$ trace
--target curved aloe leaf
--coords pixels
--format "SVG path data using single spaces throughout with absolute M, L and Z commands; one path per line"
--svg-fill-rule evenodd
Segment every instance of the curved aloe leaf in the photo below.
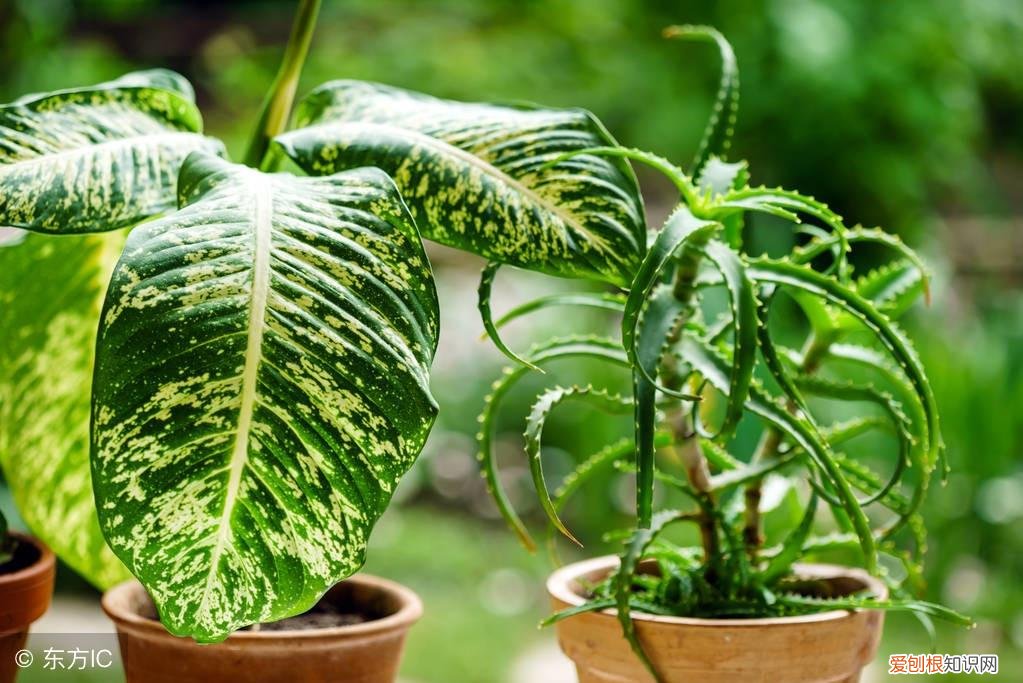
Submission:
M 63 561 L 102 590 L 131 576 L 106 545 L 96 514 L 89 461 L 89 403 L 97 322 L 107 282 L 124 238 L 119 232 L 101 235 L 55 237 L 29 234 L 17 245 L 0 244 L 0 462 L 15 503 L 29 528 L 58 554 Z
M 166 70 L 132 72 L 118 79 L 90 87 L 31 95 L 0 107 L 0 224 L 51 233 L 99 232 L 129 226 L 175 207 L 175 184 L 181 161 L 194 150 L 222 153 L 221 142 L 201 136 L 202 122 L 189 84 L 182 76 Z
M 200 153 L 185 160 L 180 179 L 181 211 L 135 229 L 115 270 L 103 312 L 97 351 L 93 406 L 93 464 L 100 519 L 112 548 L 149 590 L 169 631 L 204 641 L 219 640 L 242 625 L 281 618 L 309 609 L 326 589 L 362 566 L 368 534 L 400 479 L 418 454 L 437 414 L 427 378 L 437 338 L 437 302 L 430 266 L 413 223 L 391 180 L 374 168 L 314 179 L 265 174 Z
M 718 91 L 713 109 L 691 169 L 693 177 L 699 177 L 710 156 L 722 156 L 730 145 L 737 117 L 739 97 L 739 76 L 737 60 L 733 48 L 726 38 L 716 28 L 699 25 L 679 25 L 666 28 L 663 35 L 667 38 L 713 42 L 717 45 L 722 62 L 722 72 Z
M 784 261 L 777 261 L 761 257 L 750 261 L 749 274 L 756 281 L 791 287 L 819 297 L 840 308 L 857 319 L 874 334 L 907 379 L 922 404 L 925 421 L 924 437 L 931 462 L 935 461 L 943 448 L 934 396 L 919 359 L 910 341 L 895 324 L 876 309 L 871 303 L 855 292 L 841 284 L 806 267 Z
M 535 543 L 514 508 L 499 479 L 493 445 L 496 416 L 503 401 L 513 386 L 531 370 L 525 365 L 505 368 L 503 376 L 494 382 L 491 393 L 485 397 L 483 410 L 478 419 L 480 427 L 477 437 L 479 445 L 478 457 L 483 477 L 500 513 L 526 549 L 535 550 Z M 605 361 L 615 365 L 628 367 L 626 354 L 615 340 L 599 337 L 571 336 L 552 339 L 541 345 L 535 346 L 525 358 L 532 365 L 540 366 L 551 360 L 586 357 Z
M 877 559 L 875 539 L 868 520 L 851 489 L 849 483 L 842 474 L 833 453 L 818 431 L 815 424 L 804 417 L 790 413 L 785 407 L 780 405 L 756 385 L 751 387 L 747 403 L 747 409 L 778 429 L 809 455 L 818 469 L 826 475 L 839 494 L 841 508 L 851 519 L 861 545 L 868 570 L 875 571 Z M 680 356 L 696 370 L 713 386 L 720 391 L 726 391 L 729 384 L 730 364 L 703 340 L 687 334 L 676 348 Z
M 457 103 L 374 83 L 336 81 L 317 88 L 300 103 L 295 118 L 300 129 L 276 137 L 276 147 L 309 173 L 316 175 L 366 165 L 379 166 L 395 179 L 425 237 L 493 260 L 561 276 L 596 278 L 624 286 L 629 282 L 645 248 L 645 227 L 642 203 L 633 173 L 625 161 L 586 154 L 558 161 L 557 157 L 574 150 L 616 144 L 600 123 L 588 111 Z
M 497 349 L 510 360 L 542 373 L 543 371 L 522 358 L 509 348 L 501 336 L 493 320 L 491 306 L 491 300 L 493 284 L 501 264 L 496 262 L 491 262 L 483 269 L 478 290 L 478 301 L 477 305 L 486 334 L 491 340 Z
M 641 528 L 634 530 L 621 557 L 621 563 L 614 580 L 615 600 L 618 620 L 630 647 L 646 668 L 657 681 L 663 680 L 656 668 L 645 652 L 639 640 L 631 614 L 632 583 L 639 563 L 647 549 L 657 536 L 668 526 L 681 521 L 694 521 L 695 515 L 672 510 L 660 512 L 653 516 L 648 528 Z
M 548 490 L 543 472 L 541 460 L 541 446 L 542 434 L 548 418 L 554 408 L 568 400 L 586 400 L 611 413 L 626 412 L 631 406 L 631 401 L 620 396 L 610 394 L 605 390 L 594 389 L 590 384 L 586 386 L 556 387 L 548 390 L 538 397 L 531 408 L 524 434 L 531 475 L 542 507 L 552 525 L 567 537 L 578 545 L 583 546 L 563 523 Z
M 706 254 L 721 273 L 729 298 L 730 313 L 733 323 L 733 360 L 731 370 L 725 419 L 720 428 L 717 438 L 722 443 L 727 442 L 743 416 L 745 403 L 752 379 L 756 358 L 758 329 L 767 329 L 759 324 L 757 310 L 758 303 L 753 284 L 746 274 L 744 264 L 738 254 L 719 241 L 713 240 L 707 245 Z
M 720 223 L 698 219 L 686 206 L 680 206 L 668 219 L 657 235 L 638 270 L 626 301 L 622 323 L 622 341 L 631 361 L 637 364 L 637 335 L 641 313 L 655 286 L 663 280 L 665 274 L 677 266 L 673 260 L 677 257 L 680 263 L 677 267 L 686 269 L 678 277 L 690 286 L 695 281 L 702 249 L 720 228 Z M 678 297 L 683 303 L 688 303 L 688 293 Z M 654 384 L 652 375 L 645 378 Z

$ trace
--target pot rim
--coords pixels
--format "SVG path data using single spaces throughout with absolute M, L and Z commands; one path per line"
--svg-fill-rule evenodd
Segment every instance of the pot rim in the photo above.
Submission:
M 804 615 L 742 619 L 734 618 L 716 619 L 654 615 L 636 611 L 630 611 L 633 620 L 671 625 L 753 627 L 832 621 L 848 617 L 859 610 L 836 610 Z M 573 589 L 573 584 L 582 576 L 602 572 L 606 573 L 619 565 L 620 557 L 613 555 L 607 555 L 566 565 L 553 572 L 547 580 L 546 587 L 549 594 L 561 602 L 573 607 L 583 605 L 587 600 Z M 793 567 L 807 577 L 818 578 L 850 577 L 861 581 L 882 599 L 889 597 L 885 584 L 862 569 L 831 564 L 799 563 Z M 610 608 L 592 613 L 617 618 L 617 609 Z
M 30 535 L 15 531 L 8 531 L 8 535 L 16 539 L 21 543 L 27 543 L 35 548 L 40 556 L 29 566 L 13 572 L 0 573 L 0 591 L 17 586 L 21 588 L 27 585 L 34 585 L 38 583 L 44 583 L 50 580 L 55 570 L 56 559 L 52 550 L 40 540 Z
M 265 631 L 237 631 L 230 634 L 222 643 L 238 645 L 253 645 L 275 640 L 301 640 L 306 641 L 367 635 L 409 627 L 421 618 L 423 611 L 422 601 L 415 592 L 400 583 L 368 574 L 357 574 L 343 580 L 395 595 L 402 605 L 394 614 L 359 624 L 308 629 Z M 148 593 L 139 581 L 131 579 L 111 588 L 104 593 L 101 600 L 102 609 L 118 628 L 125 626 L 155 635 L 163 635 L 174 638 L 189 637 L 175 635 L 168 631 L 161 621 L 143 616 L 129 607 L 129 598 L 140 591 L 149 599 Z

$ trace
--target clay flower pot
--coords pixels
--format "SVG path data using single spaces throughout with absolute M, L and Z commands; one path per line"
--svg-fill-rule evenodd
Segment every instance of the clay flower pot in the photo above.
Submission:
M 116 625 L 127 683 L 369 683 L 393 683 L 396 677 L 407 631 L 422 615 L 422 603 L 416 594 L 399 584 L 369 575 L 358 575 L 338 584 L 321 599 L 320 605 L 331 605 L 348 612 L 365 614 L 371 619 L 354 625 L 284 630 L 239 631 L 218 644 L 198 644 L 192 639 L 173 636 L 156 619 L 152 603 L 141 583 L 130 581 L 116 586 L 103 596 L 102 607 Z
M 637 634 L 649 657 L 668 683 L 838 683 L 857 683 L 863 667 L 875 657 L 885 619 L 881 611 L 831 611 L 798 617 L 751 619 L 705 619 L 657 616 L 633 613 Z M 575 662 L 580 683 L 646 683 L 654 681 L 625 641 L 614 609 L 574 616 L 556 624 L 561 649 Z M 555 611 L 586 602 L 580 580 L 599 581 L 618 565 L 618 557 L 608 556 L 568 565 L 552 574 L 546 584 Z M 860 570 L 828 565 L 795 565 L 800 576 L 833 581 L 840 590 L 851 592 L 868 588 L 881 597 L 888 597 L 883 583 Z
M 0 683 L 13 683 L 18 670 L 15 660 L 16 653 L 24 648 L 30 625 L 46 612 L 51 602 L 55 577 L 55 555 L 41 542 L 28 536 L 12 532 L 11 536 L 18 542 L 11 563 L 13 570 L 0 573 Z

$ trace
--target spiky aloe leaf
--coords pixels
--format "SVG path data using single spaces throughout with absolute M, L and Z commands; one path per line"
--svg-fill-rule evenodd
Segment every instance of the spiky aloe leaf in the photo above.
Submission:
M 839 494 L 839 505 L 832 507 L 839 512 L 843 511 L 850 517 L 861 545 L 868 570 L 876 571 L 876 543 L 869 522 L 845 477 L 840 470 L 834 454 L 821 436 L 814 423 L 803 416 L 793 414 L 754 384 L 751 388 L 747 401 L 747 410 L 763 419 L 770 426 L 776 428 L 809 455 L 815 467 L 827 476 L 828 480 Z M 677 347 L 678 354 L 704 377 L 710 384 L 720 391 L 726 391 L 729 383 L 730 364 L 713 348 L 703 340 L 687 335 Z
M 374 83 L 336 81 L 317 88 L 300 103 L 296 116 L 299 129 L 277 137 L 275 145 L 308 173 L 321 174 L 364 165 L 378 166 L 394 177 L 425 237 L 501 262 L 562 276 L 595 278 L 626 286 L 645 249 L 645 228 L 642 203 L 631 168 L 624 161 L 587 154 L 559 160 L 568 151 L 616 144 L 601 124 L 588 111 L 457 103 Z
M 625 551 L 621 554 L 621 563 L 614 580 L 615 605 L 617 609 L 617 616 L 626 638 L 634 652 L 654 678 L 658 681 L 662 680 L 658 671 L 645 652 L 636 632 L 635 625 L 631 617 L 632 584 L 640 561 L 649 546 L 666 527 L 682 521 L 693 521 L 697 516 L 668 509 L 654 515 L 648 528 L 641 528 L 634 530 L 626 545 Z
M 524 434 L 531 475 L 542 507 L 552 525 L 562 533 L 577 544 L 582 545 L 568 529 L 561 520 L 546 485 L 541 462 L 542 449 L 541 445 L 543 430 L 549 416 L 556 406 L 570 400 L 586 400 L 611 413 L 620 413 L 628 411 L 631 407 L 631 401 L 620 396 L 610 394 L 605 390 L 599 390 L 589 386 L 557 387 L 547 390 L 537 398 L 531 409 Z
M 189 83 L 180 75 L 163 69 L 130 73 L 116 80 L 88 87 L 26 96 L 10 104 L 0 106 L 0 224 L 41 232 L 60 233 L 98 232 L 125 227 L 175 207 L 175 184 L 180 163 L 189 153 L 198 149 L 220 154 L 224 148 L 219 141 L 201 136 L 202 122 Z
M 497 349 L 511 361 L 541 372 L 543 371 L 522 358 L 509 348 L 501 336 L 493 320 L 491 308 L 491 300 L 493 284 L 501 264 L 497 262 L 489 262 L 482 272 L 478 292 L 478 302 L 477 306 L 485 329 L 485 333 L 491 340 Z
M 0 464 L 18 510 L 29 528 L 58 554 L 62 560 L 101 590 L 129 577 L 127 570 L 108 548 L 101 531 L 93 499 L 89 455 L 89 408 L 97 322 L 108 280 L 124 237 L 119 232 L 101 235 L 51 236 L 28 234 L 18 244 L 0 243 Z
M 309 609 L 326 589 L 362 566 L 369 532 L 424 443 L 437 411 L 427 381 L 437 337 L 437 302 L 431 269 L 413 222 L 390 179 L 377 169 L 362 169 L 321 178 L 269 175 L 198 153 L 184 161 L 179 186 L 182 210 L 135 229 L 115 270 L 101 319 L 93 398 L 93 465 L 101 525 L 112 548 L 149 590 L 169 631 L 205 641 L 219 640 L 242 625 L 281 618 Z
M 739 75 L 736 57 L 732 46 L 718 30 L 710 26 L 692 25 L 679 25 L 666 28 L 663 35 L 667 38 L 714 42 L 718 48 L 722 62 L 722 74 L 712 113 L 707 125 L 692 167 L 692 176 L 699 177 L 710 156 L 723 156 L 730 145 L 737 117 L 739 97 Z
M 721 273 L 729 298 L 729 310 L 733 326 L 733 355 L 728 392 L 726 415 L 717 437 L 719 441 L 726 442 L 734 431 L 743 415 L 746 398 L 751 384 L 756 358 L 758 329 L 764 329 L 759 323 L 757 315 L 757 300 L 753 284 L 746 273 L 744 264 L 739 255 L 720 241 L 713 240 L 707 245 L 706 254 Z
M 813 528 L 817 504 L 817 495 L 813 493 L 806 507 L 801 521 L 785 540 L 779 553 L 772 558 L 760 575 L 765 584 L 769 585 L 786 576 L 790 571 L 793 564 L 799 560 L 803 553 L 803 547 Z
M 922 429 L 922 437 L 927 445 L 927 452 L 932 462 L 936 460 L 943 447 L 934 396 L 919 359 L 910 341 L 895 323 L 882 314 L 867 300 L 846 286 L 809 268 L 786 261 L 778 261 L 762 257 L 751 260 L 749 271 L 751 277 L 756 281 L 794 288 L 818 297 L 839 308 L 855 318 L 874 334 L 911 386 L 921 405 L 925 423 Z
M 483 476 L 500 513 L 525 547 L 531 551 L 535 549 L 535 543 L 518 515 L 499 480 L 493 445 L 496 416 L 503 401 L 510 391 L 530 370 L 529 366 L 505 367 L 502 377 L 494 382 L 491 393 L 486 396 L 483 410 L 478 419 L 480 427 L 477 437 L 479 445 L 478 458 Z M 534 347 L 525 358 L 531 365 L 540 366 L 549 361 L 567 358 L 593 358 L 620 366 L 628 366 L 626 355 L 616 340 L 598 337 L 571 336 L 560 338 L 554 338 Z

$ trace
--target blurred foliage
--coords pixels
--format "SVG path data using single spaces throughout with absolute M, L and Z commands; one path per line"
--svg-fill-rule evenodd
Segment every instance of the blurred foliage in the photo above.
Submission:
M 744 82 L 736 145 L 768 184 L 781 184 L 826 198 L 842 213 L 899 231 L 920 230 L 935 201 L 952 208 L 998 210 L 1003 203 L 986 170 L 985 158 L 1023 147 L 1018 115 L 1023 102 L 1023 4 L 999 0 L 726 0 L 710 3 L 697 0 L 433 0 L 327 0 L 304 80 L 305 88 L 339 77 L 378 80 L 438 95 L 467 99 L 528 100 L 594 109 L 621 141 L 682 161 L 692 155 L 711 102 L 718 71 L 713 50 L 662 41 L 658 34 L 668 23 L 710 23 L 722 30 L 735 45 Z M 211 130 L 232 140 L 235 153 L 276 66 L 289 21 L 291 2 L 159 2 L 155 0 L 7 0 L 0 4 L 0 99 L 7 100 L 24 92 L 112 78 L 133 64 L 177 68 L 197 84 Z
M 980 617 L 980 628 L 965 633 L 942 628 L 938 652 L 1003 652 L 1003 674 L 1023 667 L 1023 323 L 1023 254 L 995 246 L 994 237 L 1021 228 L 1023 208 L 1023 3 L 1010 0 L 457 0 L 326 0 L 301 91 L 337 77 L 377 80 L 442 96 L 476 100 L 523 100 L 593 109 L 620 141 L 685 162 L 693 155 L 716 88 L 718 60 L 711 47 L 664 42 L 659 32 L 668 23 L 712 23 L 735 44 L 742 76 L 740 114 L 735 146 L 760 174 L 753 181 L 794 187 L 821 198 L 851 219 L 901 232 L 929 256 L 938 271 L 934 304 L 914 314 L 910 326 L 936 390 L 953 474 L 946 487 L 935 486 L 926 507 L 930 527 L 929 596 Z M 480 261 L 439 248 L 432 253 L 442 287 L 442 345 L 434 377 L 443 412 L 423 458 L 401 489 L 410 518 L 394 543 L 380 529 L 369 569 L 410 583 L 442 617 L 413 632 L 406 671 L 422 681 L 493 681 L 535 634 L 528 626 L 542 610 L 536 561 L 519 552 L 503 526 L 438 514 L 443 507 L 494 518 L 474 461 L 475 418 L 502 359 L 478 336 L 475 289 Z M 284 1 L 0 0 L 0 102 L 29 92 L 97 82 L 138 67 L 165 66 L 182 72 L 195 84 L 208 125 L 239 157 L 287 35 L 293 3 Z M 546 431 L 552 449 L 544 455 L 552 482 L 629 424 L 582 408 L 558 413 Z M 621 524 L 631 507 L 629 482 L 609 479 L 583 491 L 566 513 L 591 555 L 609 549 L 599 535 Z M 522 417 L 537 386 L 523 386 L 503 416 L 504 472 L 522 511 L 534 503 L 521 450 Z M 501 275 L 494 310 L 573 284 L 527 274 Z M 535 318 L 544 335 L 615 325 L 596 313 L 551 314 Z M 515 615 L 479 612 L 486 590 L 510 591 L 524 579 L 534 591 Z M 886 650 L 926 652 L 927 640 L 906 618 L 892 618 Z M 971 251 L 961 249 L 959 216 L 977 216 L 993 226 L 970 237 Z M 587 368 L 565 363 L 537 381 L 569 381 Z M 522 326 L 508 328 L 507 339 L 519 350 L 537 335 Z M 778 489 L 776 515 L 791 515 L 787 491 Z M 589 381 L 621 389 L 626 378 L 588 376 Z M 770 222 L 754 224 L 771 249 Z M 499 576 L 489 570 L 495 557 L 507 565 Z M 1010 270 L 991 271 L 988 261 L 1004 262 Z M 487 675 L 469 669 L 486 659 Z

